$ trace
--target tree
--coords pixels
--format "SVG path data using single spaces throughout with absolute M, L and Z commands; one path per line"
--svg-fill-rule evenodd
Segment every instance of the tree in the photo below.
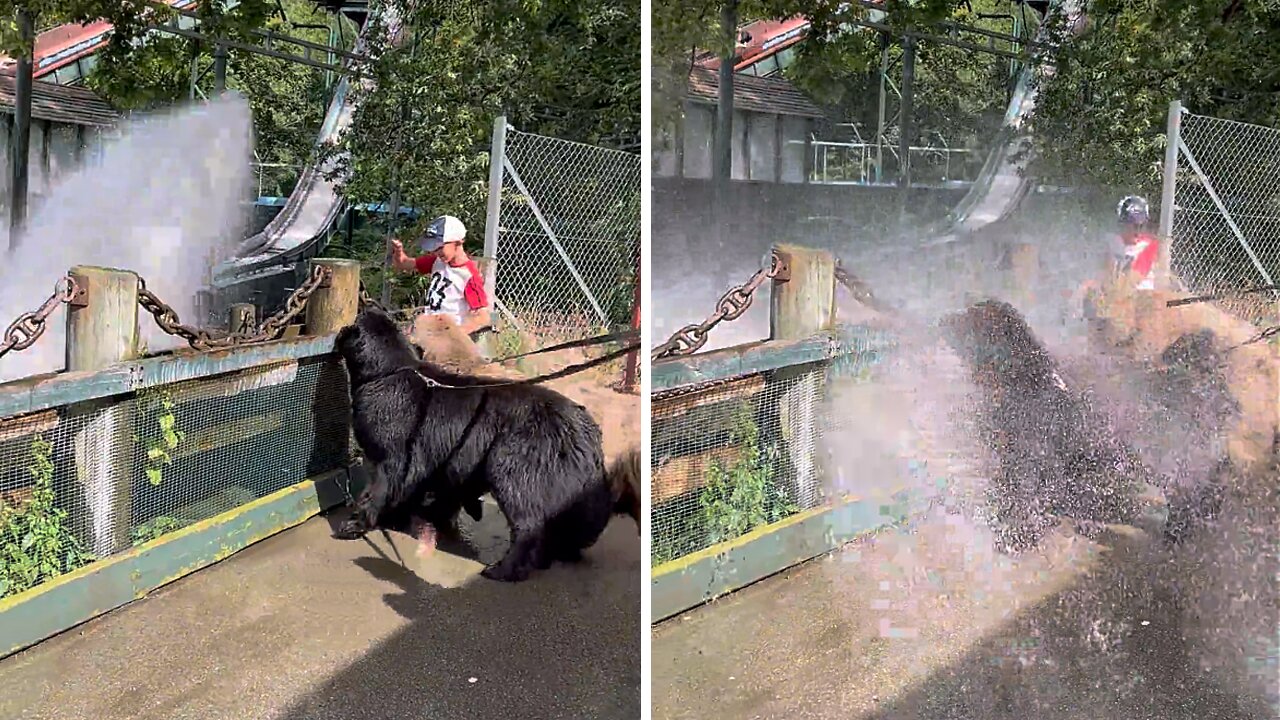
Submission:
M 370 50 L 378 59 L 363 68 L 354 91 L 358 103 L 352 124 L 329 153 L 337 160 L 333 177 L 342 179 L 344 195 L 354 202 L 384 202 L 398 191 L 401 204 L 422 210 L 424 222 L 436 214 L 451 213 L 466 222 L 470 242 L 482 240 L 492 126 L 496 117 L 505 113 L 510 124 L 523 131 L 632 151 L 638 150 L 640 134 L 640 7 L 638 1 L 494 0 L 453 9 L 437 4 L 392 0 L 408 31 L 404 41 L 392 48 L 384 29 L 369 33 Z M 372 266 L 381 266 L 383 251 L 380 241 L 351 249 L 352 254 Z
M 866 19 L 868 9 L 861 5 L 842 6 L 818 0 L 744 0 L 741 6 L 742 22 L 803 16 L 811 23 L 794 62 L 784 75 L 826 110 L 833 121 L 858 123 L 866 140 L 874 136 L 877 120 L 882 33 L 849 24 L 851 20 Z M 1008 59 L 921 39 L 918 44 L 913 119 L 917 138 L 975 150 L 984 147 L 999 127 L 1011 82 Z M 719 4 L 686 0 L 660 0 L 654 4 L 654 32 L 655 124 L 660 127 L 677 120 L 686 77 L 699 49 L 707 53 L 722 53 L 724 43 L 715 26 Z M 891 0 L 885 4 L 888 25 L 896 30 L 913 27 L 927 31 L 944 19 L 978 28 L 1008 32 L 995 20 L 978 16 L 985 13 L 1008 12 L 1008 3 L 998 0 L 906 2 Z M 888 48 L 890 67 L 900 67 L 902 34 L 890 33 Z M 980 165 L 983 153 L 974 153 L 975 162 Z M 890 121 L 897 109 L 889 108 Z
M 1197 113 L 1274 126 L 1280 117 L 1280 9 L 1273 4 L 1251 0 L 1101 0 L 1091 8 L 1088 28 L 1082 35 L 1067 42 L 1058 54 L 1056 74 L 1044 81 L 1036 115 L 1032 120 L 1036 153 L 1031 172 L 1072 183 L 1123 187 L 1156 195 L 1159 188 L 1168 102 L 1178 98 Z

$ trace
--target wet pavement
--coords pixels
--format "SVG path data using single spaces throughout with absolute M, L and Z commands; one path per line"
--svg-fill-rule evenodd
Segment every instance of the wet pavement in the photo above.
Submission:
M 739 720 L 798 717 L 835 720 L 1128 718 L 1218 720 L 1273 717 L 1262 703 L 1240 688 L 1241 650 L 1248 633 L 1277 628 L 1274 607 L 1253 597 L 1253 619 L 1194 617 L 1203 603 L 1186 595 L 1214 596 L 1216 589 L 1178 580 L 1187 567 L 1170 558 L 1146 531 L 1117 527 L 1095 542 L 1060 531 L 1041 550 L 1014 559 L 992 552 L 987 530 L 941 508 L 914 528 L 883 533 L 761 582 L 654 628 L 654 719 Z
M 579 566 L 558 565 L 519 584 L 496 583 L 475 574 L 505 549 L 505 525 L 497 509 L 488 504 L 481 527 L 463 526 L 473 539 L 421 560 L 408 536 L 371 534 L 367 542 L 331 540 L 329 520 L 318 517 L 164 588 L 143 599 L 0 662 L 0 718 L 66 720 L 236 720 L 483 719 L 638 718 L 640 703 L 640 551 L 635 525 L 631 518 L 616 518 Z

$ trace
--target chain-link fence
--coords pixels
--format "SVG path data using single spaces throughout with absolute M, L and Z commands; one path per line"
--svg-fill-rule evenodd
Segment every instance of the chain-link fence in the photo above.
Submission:
M 822 504 L 830 493 L 827 438 L 847 427 L 851 409 L 830 401 L 830 393 L 838 382 L 855 382 L 880 361 L 885 339 L 868 331 L 829 359 L 684 386 L 655 390 L 652 401 L 651 562 L 656 566 L 743 535 Z
M 499 203 L 491 203 L 487 225 L 492 229 L 486 239 L 486 254 L 497 261 L 494 295 L 500 304 L 500 322 L 513 320 L 517 330 L 542 344 L 586 337 L 603 331 L 631 326 L 640 256 L 641 194 L 640 155 L 507 129 L 497 131 L 494 162 L 501 168 Z
M 312 477 L 346 466 L 351 450 L 347 413 L 346 375 L 335 355 L 321 355 L 145 389 L 137 393 L 97 399 L 0 420 L 0 597 L 14 595 L 67 572 L 238 507 Z
M 1170 259 L 1173 273 L 1194 293 L 1217 293 L 1273 284 L 1280 275 L 1280 129 L 1191 114 L 1176 105 L 1171 112 L 1180 113 L 1180 128 L 1175 121 L 1171 141 L 1178 143 L 1177 165 L 1164 171 L 1177 174 L 1166 178 L 1166 203 L 1172 181 L 1171 221 L 1163 229 L 1171 235 Z M 1276 294 L 1258 293 L 1219 301 L 1230 310 L 1252 321 L 1274 319 Z

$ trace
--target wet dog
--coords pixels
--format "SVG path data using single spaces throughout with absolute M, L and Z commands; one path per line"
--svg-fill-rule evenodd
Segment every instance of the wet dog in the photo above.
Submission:
M 335 343 L 349 374 L 354 436 L 374 470 L 368 486 L 358 499 L 352 516 L 339 526 L 334 536 L 350 540 L 377 528 L 399 529 L 419 523 L 444 524 L 484 493 L 491 493 L 510 526 L 511 544 L 504 558 L 481 573 L 492 580 L 519 581 L 556 560 L 574 561 L 596 541 L 621 504 L 614 488 L 630 473 L 639 474 L 625 456 L 605 472 L 600 428 L 584 407 L 543 386 L 457 374 L 423 361 L 387 314 L 373 308 L 361 310 L 354 324 L 340 331 Z
M 1228 479 L 1239 473 L 1228 457 L 1199 448 L 1168 447 L 1167 437 L 1174 431 L 1188 445 L 1222 433 L 1239 410 L 1223 375 L 1224 353 L 1212 331 L 1189 332 L 1174 340 L 1162 353 L 1156 366 L 1143 368 L 1130 379 L 1155 406 L 1136 433 L 1148 436 L 1150 447 L 1133 445 L 1134 437 L 1122 438 L 1106 414 L 1097 410 L 1086 396 L 1069 388 L 1053 358 L 1012 305 L 988 299 L 943 320 L 944 337 L 963 359 L 981 392 L 979 428 L 998 465 L 988 492 L 997 538 L 1011 552 L 1033 546 L 1058 517 L 1071 518 L 1086 535 L 1095 534 L 1100 523 L 1132 523 L 1139 510 L 1137 492 L 1144 483 L 1162 492 L 1169 513 L 1162 532 L 1167 543 L 1176 544 L 1203 528 L 1220 512 Z M 1136 450 L 1144 450 L 1166 467 L 1159 472 Z
M 999 545 L 1009 553 L 1033 548 L 1059 519 L 1071 519 L 1081 533 L 1094 537 L 1107 523 L 1131 523 L 1138 515 L 1137 495 L 1141 483 L 1155 480 L 1133 450 L 1117 437 L 1106 419 L 1092 412 L 1084 400 L 1069 389 L 1052 357 L 1034 335 L 1023 317 L 1010 304 L 990 299 L 943 319 L 943 335 L 963 360 L 980 391 L 979 426 L 982 438 L 997 462 L 988 490 L 992 524 Z

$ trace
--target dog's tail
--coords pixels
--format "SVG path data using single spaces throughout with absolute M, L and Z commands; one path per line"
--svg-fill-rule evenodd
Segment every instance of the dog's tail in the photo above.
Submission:
M 639 449 L 633 447 L 615 459 L 606 472 L 606 479 L 612 492 L 613 500 L 613 513 L 621 515 L 629 515 L 636 521 L 639 532 L 641 507 L 640 492 L 640 477 L 641 473 Z

